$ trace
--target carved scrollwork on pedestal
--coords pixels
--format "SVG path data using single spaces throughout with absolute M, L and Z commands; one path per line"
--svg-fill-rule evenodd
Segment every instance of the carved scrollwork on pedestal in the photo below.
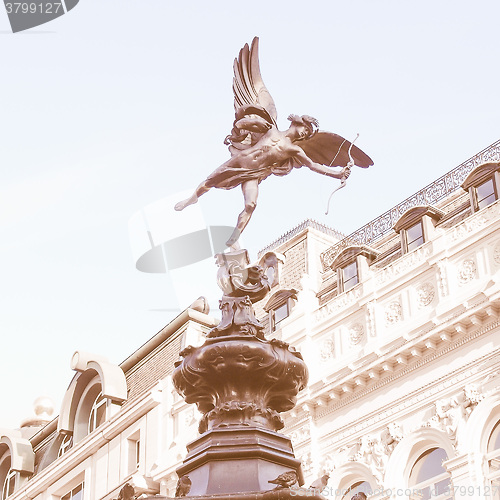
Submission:
M 244 335 L 236 336 L 232 335 L 207 340 L 203 346 L 184 350 L 184 360 L 177 363 L 173 376 L 174 385 L 188 403 L 196 403 L 200 412 L 204 414 L 200 424 L 200 432 L 219 427 L 226 427 L 234 425 L 258 426 L 278 431 L 284 424 L 277 413 L 289 410 L 295 405 L 296 395 L 307 383 L 307 369 L 301 355 L 284 342 L 274 340 L 268 342 Z

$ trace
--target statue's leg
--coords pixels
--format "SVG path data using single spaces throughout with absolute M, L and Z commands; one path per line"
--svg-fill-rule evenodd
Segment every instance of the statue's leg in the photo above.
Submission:
M 256 207 L 258 195 L 258 180 L 251 180 L 245 182 L 241 185 L 244 198 L 245 206 L 244 210 L 239 215 L 236 226 L 230 238 L 226 243 L 227 246 L 233 246 L 247 225 Z
M 193 204 L 197 203 L 199 197 L 210 190 L 211 188 L 206 186 L 206 180 L 200 184 L 192 195 L 188 198 L 184 200 L 177 203 L 174 207 L 176 211 L 181 211 L 186 207 Z

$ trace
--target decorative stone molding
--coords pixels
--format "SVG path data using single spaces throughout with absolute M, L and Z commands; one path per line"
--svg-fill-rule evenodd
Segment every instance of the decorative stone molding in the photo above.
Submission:
M 0 450 L 4 444 L 9 450 L 11 463 L 10 468 L 25 475 L 32 474 L 34 473 L 35 455 L 32 446 L 29 440 L 22 438 L 20 430 L 0 429 Z M 2 454 L 0 451 L 0 457 Z
M 453 244 L 463 239 L 473 232 L 480 229 L 493 220 L 497 220 L 500 215 L 500 206 L 497 202 L 483 209 L 452 228 L 451 228 L 447 234 L 447 244 Z
M 360 323 L 355 323 L 350 327 L 348 331 L 350 344 L 354 346 L 355 345 L 359 344 L 362 340 L 365 334 L 363 325 Z
M 457 277 L 460 285 L 464 285 L 476 278 L 477 268 L 475 261 L 472 259 L 465 259 L 460 265 L 458 269 L 458 273 Z
M 311 452 L 308 452 L 300 457 L 300 460 L 302 464 L 302 468 L 304 472 L 306 475 L 313 471 L 313 462 Z
M 427 282 L 421 284 L 416 287 L 415 291 L 417 296 L 416 300 L 418 308 L 423 308 L 431 304 L 435 297 L 435 288 L 431 283 Z
M 376 479 L 378 484 L 382 484 L 388 457 L 384 446 L 379 437 L 372 435 L 363 435 L 358 442 L 358 449 L 353 458 L 356 461 L 361 462 L 366 464 Z
M 396 422 L 392 422 L 383 430 L 381 434 L 380 439 L 385 448 L 385 454 L 389 457 L 392 452 L 397 445 L 403 438 L 403 433 L 400 425 Z
M 353 484 L 365 481 L 369 483 L 373 491 L 375 491 L 379 485 L 378 481 L 372 473 L 370 469 L 366 464 L 357 462 L 348 462 L 350 463 L 345 463 L 333 469 L 329 469 L 333 472 L 328 485 L 330 491 L 347 491 Z
M 435 403 L 434 414 L 428 422 L 422 424 L 422 427 L 433 427 L 446 432 L 453 444 L 458 449 L 462 449 L 463 434 L 465 431 L 465 425 L 474 409 L 484 397 L 479 391 L 477 384 L 466 384 L 460 392 L 448 398 L 439 399 Z
M 394 488 L 406 488 L 410 472 L 418 458 L 426 451 L 433 448 L 443 448 L 449 458 L 455 457 L 455 450 L 447 434 L 439 429 L 431 428 L 421 428 L 404 437 L 398 444 L 389 458 L 386 467 L 385 484 L 390 485 L 394 492 Z
M 497 265 L 500 265 L 500 242 L 498 242 L 495 246 L 493 252 L 493 256 L 494 260 Z
M 475 407 L 471 413 L 464 430 L 461 444 L 461 448 L 477 455 L 484 455 L 487 451 L 487 446 L 489 438 L 493 429 L 500 419 L 500 388 L 485 396 Z
M 377 333 L 376 328 L 376 322 L 375 303 L 376 302 L 372 301 L 367 304 L 367 321 L 368 329 L 370 337 L 375 337 Z
M 449 293 L 447 273 L 447 267 L 445 261 L 438 261 L 437 263 L 438 275 L 438 280 L 441 293 L 443 297 L 447 296 Z
M 385 307 L 385 318 L 386 326 L 391 326 L 397 323 L 402 320 L 402 307 L 399 301 L 393 301 Z
M 403 438 L 401 427 L 396 423 L 391 423 L 378 434 L 365 434 L 354 443 L 342 447 L 335 452 L 327 456 L 325 462 L 325 470 L 329 470 L 338 469 L 346 464 L 350 462 L 354 462 L 365 465 L 375 479 L 377 484 L 383 484 L 383 480 L 388 459 L 396 446 Z
M 405 255 L 392 264 L 389 265 L 377 273 L 375 279 L 377 285 L 382 285 L 389 281 L 391 281 L 410 270 L 414 268 L 427 259 L 430 254 L 429 246 L 425 245 Z
M 335 343 L 333 335 L 332 335 L 322 341 L 320 347 L 320 357 L 323 362 L 327 361 L 335 357 Z
M 326 304 L 318 310 L 315 314 L 315 320 L 318 322 L 336 313 L 341 310 L 346 308 L 358 301 L 361 296 L 363 292 L 363 288 L 361 283 L 358 283 L 355 287 L 348 291 L 341 294 Z
M 308 425 L 304 425 L 304 426 L 291 433 L 290 435 L 293 445 L 296 446 L 310 439 L 310 429 Z
M 402 402 L 386 408 L 368 419 L 360 421 L 357 426 L 347 425 L 340 428 L 332 429 L 330 433 L 331 437 L 329 443 L 334 447 L 345 441 L 348 437 L 379 422 L 383 421 L 392 416 L 396 417 L 407 408 L 417 405 L 422 401 L 447 390 L 452 386 L 464 384 L 480 372 L 485 361 L 491 358 L 490 354 L 472 361 L 465 370 L 461 370 L 451 373 L 437 384 L 416 391 Z M 380 389 L 434 360 L 484 334 L 499 327 L 500 321 L 496 321 L 467 335 L 461 337 L 456 341 L 452 342 L 446 341 L 446 347 L 418 359 L 418 361 L 400 370 L 395 371 L 388 376 L 382 377 L 374 383 L 344 397 L 337 399 L 334 403 L 317 410 L 317 418 L 323 418 L 349 405 L 370 393 Z M 337 386 L 345 382 L 344 378 Z M 334 390 L 329 387 L 329 391 Z
M 88 388 L 98 382 L 103 396 L 113 405 L 121 405 L 127 398 L 127 385 L 124 373 L 120 367 L 109 362 L 106 358 L 81 351 L 76 351 L 73 356 L 71 362 L 71 368 L 78 372 L 71 382 L 64 396 L 58 421 L 58 431 L 64 433 L 73 433 L 75 426 L 75 421 L 79 418 L 78 414 L 80 410 L 82 397 L 83 399 Z

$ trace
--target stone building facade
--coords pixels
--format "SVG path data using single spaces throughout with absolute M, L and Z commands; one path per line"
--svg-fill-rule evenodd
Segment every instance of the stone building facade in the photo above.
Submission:
M 500 140 L 381 216 L 346 237 L 313 221 L 306 221 L 263 250 L 260 255 L 273 251 L 282 260 L 278 283 L 255 308 L 268 333 L 295 346 L 302 353 L 311 373 L 308 387 L 300 394 L 297 406 L 285 415 L 285 433 L 292 437 L 296 456 L 301 459 L 306 485 L 326 472 L 331 476 L 323 496 L 346 500 L 361 490 L 373 499 L 400 499 L 500 498 L 500 200 Z M 135 496 L 157 494 L 173 496 L 177 480 L 175 471 L 186 454 L 186 444 L 197 435 L 198 411 L 177 396 L 170 377 L 180 350 L 188 345 L 201 345 L 205 335 L 218 321 L 207 315 L 188 308 L 120 365 L 112 364 L 103 356 L 77 352 L 70 363 L 74 372 L 57 418 L 49 422 L 30 420 L 17 430 L 0 429 L 0 482 L 3 500 L 115 500 L 126 483 L 134 486 Z

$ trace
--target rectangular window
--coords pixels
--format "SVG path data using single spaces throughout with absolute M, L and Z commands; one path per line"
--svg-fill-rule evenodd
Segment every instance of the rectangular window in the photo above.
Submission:
M 83 483 L 81 483 L 63 496 L 62 495 L 61 500 L 83 500 Z
M 140 462 L 140 440 L 137 436 L 137 438 L 130 438 L 127 440 L 128 450 L 128 473 L 132 473 L 138 470 Z
M 494 184 L 493 179 L 489 179 L 476 187 L 476 197 L 477 211 L 487 206 L 496 201 L 497 197 Z
M 358 275 L 357 262 L 354 262 L 340 269 L 340 276 L 341 280 L 340 282 L 341 292 L 344 292 L 352 288 L 359 282 Z
M 271 311 L 272 331 L 275 331 L 278 327 L 279 323 L 289 316 L 289 306 L 288 299 L 285 303 L 275 309 Z
M 424 236 L 422 222 L 420 221 L 409 228 L 405 230 L 406 246 L 406 252 L 410 252 L 420 246 L 424 243 Z

